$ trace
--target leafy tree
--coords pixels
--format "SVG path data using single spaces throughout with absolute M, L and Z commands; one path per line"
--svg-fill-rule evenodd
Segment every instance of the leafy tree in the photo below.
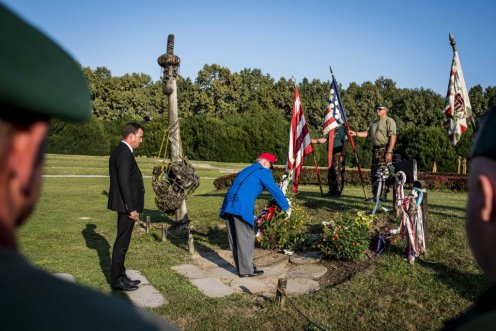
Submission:
M 110 70 L 105 67 L 97 67 L 94 71 L 87 67 L 82 70 L 83 71 L 88 81 L 91 96 L 94 115 L 98 118 L 105 119 L 111 119 L 115 118 L 110 98 L 111 93 L 114 89 L 112 76 Z
M 275 108 L 283 111 L 284 117 L 285 115 L 286 120 L 290 120 L 291 116 L 292 107 L 293 101 L 294 85 L 292 81 L 288 80 L 282 77 L 275 83 L 273 94 L 274 92 L 273 99 L 273 103 Z
M 282 77 L 277 81 L 259 69 L 245 68 L 238 72 L 232 72 L 227 68 L 217 64 L 204 65 L 195 79 L 179 77 L 177 81 L 179 110 L 181 121 L 181 131 L 185 153 L 191 158 L 235 162 L 251 162 L 258 152 L 265 150 L 275 153 L 283 163 L 287 153 L 287 143 L 293 100 L 294 81 Z M 392 79 L 381 76 L 373 82 L 351 83 L 347 88 L 339 87 L 351 129 L 364 131 L 375 118 L 374 105 L 379 102 L 386 103 L 391 110 L 390 116 L 397 121 L 399 135 L 397 150 L 409 158 L 417 158 L 420 167 L 430 171 L 434 159 L 441 171 L 453 171 L 458 157 L 466 157 L 471 145 L 471 128 L 455 147 L 451 146 L 442 127 L 444 97 L 428 89 L 399 89 Z M 167 98 L 161 91 L 162 81 L 153 82 L 148 75 L 133 73 L 115 78 L 105 66 L 93 69 L 83 68 L 89 84 L 94 112 L 91 127 L 85 131 L 96 130 L 95 134 L 104 136 L 101 144 L 87 143 L 82 153 L 101 153 L 105 144 L 108 152 L 121 139 L 120 132 L 123 125 L 130 121 L 142 122 L 144 116 L 150 117 L 151 121 L 145 123 L 145 143 L 136 153 L 143 155 L 156 155 L 160 147 L 165 130 L 168 126 Z M 313 138 L 321 135 L 324 111 L 328 101 L 329 83 L 304 78 L 298 85 L 307 121 Z M 67 152 L 77 150 L 69 142 L 78 142 L 70 136 L 79 137 L 81 144 L 87 140 L 82 133 L 74 132 L 71 124 L 54 120 L 50 134 L 52 142 L 51 151 Z M 483 88 L 478 85 L 469 90 L 475 118 L 480 118 L 490 106 L 496 105 L 496 87 Z M 368 140 L 354 139 L 361 165 L 366 168 L 370 166 L 371 145 Z M 316 157 L 320 165 L 327 164 L 326 147 L 322 145 L 317 147 Z M 355 161 L 351 154 L 347 161 L 348 165 L 354 165 Z M 306 165 L 313 165 L 313 156 L 306 160 Z
M 206 114 L 221 117 L 227 114 L 237 113 L 236 101 L 239 97 L 239 93 L 233 88 L 236 86 L 239 79 L 234 75 L 232 75 L 229 69 L 216 64 L 206 65 L 199 72 L 196 80 L 199 90 L 196 96 L 197 100 L 194 112 L 196 114 Z
M 480 84 L 471 88 L 469 92 L 469 96 L 472 108 L 473 115 L 477 121 L 486 111 L 487 111 L 489 102 L 487 95 L 485 94 L 483 89 L 481 85 Z
M 490 87 L 490 86 L 486 88 L 485 93 L 487 97 L 488 101 L 488 108 L 496 106 L 496 86 Z
M 440 96 L 440 95 L 429 89 L 402 89 L 398 95 L 399 99 L 395 100 L 394 104 L 394 108 L 392 108 L 391 115 L 396 121 L 399 129 L 402 130 L 411 127 L 436 126 L 442 126 L 444 101 Z
M 323 119 L 324 111 L 328 104 L 329 86 L 330 86 L 328 82 L 322 82 L 319 80 L 308 81 L 308 79 L 304 78 L 299 87 L 301 101 L 304 108 L 304 112 L 306 120 L 313 128 L 319 128 L 322 132 L 323 124 Z

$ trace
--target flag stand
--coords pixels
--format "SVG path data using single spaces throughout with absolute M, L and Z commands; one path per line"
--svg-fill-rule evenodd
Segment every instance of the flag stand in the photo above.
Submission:
M 313 157 L 315 165 L 316 172 L 319 185 L 321 196 L 324 197 L 324 195 L 321 180 L 319 171 L 318 166 L 315 155 L 315 149 L 312 154 L 313 154 Z
M 350 131 L 349 125 L 346 117 L 345 112 L 344 106 L 342 102 L 337 84 L 336 85 L 336 94 L 340 105 L 342 105 L 342 110 L 344 122 L 345 126 L 346 124 L 347 133 L 350 139 L 351 144 L 355 157 L 356 162 L 363 191 L 366 201 L 368 198 L 365 188 L 362 171 L 361 172 L 361 167 L 358 158 L 356 148 L 354 143 L 353 136 L 351 136 Z M 333 81 L 335 81 L 335 78 L 331 66 L 329 66 Z

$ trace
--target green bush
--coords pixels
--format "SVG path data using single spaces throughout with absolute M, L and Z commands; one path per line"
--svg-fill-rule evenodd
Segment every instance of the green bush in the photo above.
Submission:
M 367 250 L 370 240 L 370 227 L 375 215 L 367 215 L 363 212 L 358 212 L 356 216 L 344 215 L 336 221 L 332 221 L 324 225 L 322 238 L 317 246 L 325 255 L 345 260 L 356 260 L 361 258 Z
M 92 116 L 90 120 L 82 124 L 57 121 L 52 124 L 52 129 L 49 135 L 48 153 L 64 154 L 87 155 L 108 155 L 109 147 L 109 142 L 105 134 L 103 123 Z
M 305 222 L 309 217 L 307 213 L 301 208 L 292 204 L 292 212 L 290 217 L 286 219 L 286 213 L 283 211 L 273 203 L 267 208 L 267 213 L 260 219 L 257 225 L 259 232 L 257 235 L 257 241 L 262 248 L 274 250 L 281 250 L 286 249 L 294 251 L 302 248 L 306 239 L 306 229 Z

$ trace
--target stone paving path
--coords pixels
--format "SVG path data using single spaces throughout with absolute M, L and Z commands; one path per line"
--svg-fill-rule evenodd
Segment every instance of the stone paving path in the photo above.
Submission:
M 167 299 L 153 286 L 149 282 L 139 271 L 135 270 L 126 270 L 126 273 L 130 279 L 136 280 L 140 280 L 141 282 L 138 289 L 134 291 L 126 292 L 129 297 L 134 304 L 140 307 L 144 307 L 151 308 L 159 307 L 169 303 Z
M 162 306 L 169 303 L 167 299 L 154 287 L 148 281 L 139 271 L 135 270 L 126 270 L 127 275 L 134 280 L 140 280 L 141 282 L 138 289 L 134 291 L 125 292 L 133 303 L 135 305 L 140 307 L 153 308 Z M 54 277 L 55 276 L 69 282 L 75 283 L 74 276 L 64 273 L 54 273 Z
M 316 262 L 320 261 L 320 256 L 317 252 L 304 255 L 295 255 L 289 256 L 279 253 L 256 249 L 254 255 L 254 263 L 257 268 L 263 270 L 264 274 L 260 276 L 240 278 L 237 274 L 230 251 L 223 250 L 219 251 L 195 252 L 189 263 L 171 267 L 174 271 L 188 278 L 192 284 L 209 297 L 222 297 L 237 293 L 248 293 L 271 297 L 275 297 L 278 278 L 287 278 L 287 296 L 296 296 L 318 290 L 319 286 L 318 280 L 325 275 L 327 269 Z

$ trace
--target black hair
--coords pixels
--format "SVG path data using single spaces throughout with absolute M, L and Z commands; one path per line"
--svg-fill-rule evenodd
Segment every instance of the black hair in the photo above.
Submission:
M 132 134 L 136 134 L 140 128 L 143 132 L 144 131 L 144 127 L 139 124 L 135 122 L 130 122 L 125 125 L 122 130 L 122 136 L 124 139 L 132 133 Z

